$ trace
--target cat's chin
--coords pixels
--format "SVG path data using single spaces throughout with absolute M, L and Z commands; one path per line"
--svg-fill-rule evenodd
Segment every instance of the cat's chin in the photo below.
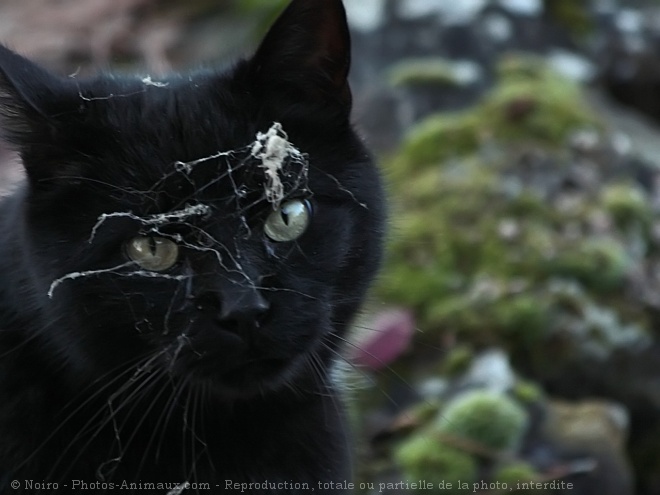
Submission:
M 232 367 L 219 369 L 214 365 L 200 366 L 187 370 L 181 370 L 181 375 L 188 381 L 199 384 L 212 393 L 216 394 L 221 398 L 233 400 L 242 399 L 247 399 L 257 396 L 264 396 L 277 391 L 283 386 L 294 378 L 299 368 L 298 364 L 301 359 L 252 359 Z
M 234 369 L 209 377 L 211 389 L 216 390 L 223 395 L 234 396 L 238 398 L 248 398 L 257 395 L 262 395 L 278 389 L 291 373 L 291 362 L 275 359 L 249 362 Z

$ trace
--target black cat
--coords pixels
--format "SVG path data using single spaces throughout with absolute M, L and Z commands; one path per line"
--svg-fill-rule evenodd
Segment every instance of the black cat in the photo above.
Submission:
M 382 190 L 377 169 L 350 124 L 351 95 L 347 80 L 350 59 L 348 30 L 341 0 L 294 0 L 271 28 L 255 55 L 227 72 L 208 71 L 165 78 L 105 76 L 88 79 L 57 77 L 0 46 L 0 128 L 22 158 L 27 179 L 0 204 L 0 467 L 1 493 L 108 493 L 120 488 L 126 493 L 312 493 L 342 493 L 351 474 L 350 444 L 343 405 L 333 384 L 333 367 L 340 360 L 345 334 L 380 263 L 384 219 Z

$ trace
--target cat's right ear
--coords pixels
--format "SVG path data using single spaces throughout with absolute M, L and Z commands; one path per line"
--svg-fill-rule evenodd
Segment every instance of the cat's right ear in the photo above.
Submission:
M 256 92 L 287 105 L 306 103 L 305 111 L 318 111 L 325 115 L 332 114 L 347 118 L 351 109 L 351 93 L 347 79 L 350 66 L 350 34 L 342 0 L 292 0 L 270 29 L 249 62 L 251 86 Z
M 30 154 L 48 155 L 47 150 L 56 147 L 58 142 L 58 130 L 62 126 L 57 124 L 55 116 L 61 113 L 64 104 L 68 99 L 69 88 L 65 81 L 55 76 L 31 61 L 0 45 L 0 137 L 20 154 L 29 177 L 33 179 L 43 179 L 53 175 L 53 164 L 38 160 L 28 160 Z

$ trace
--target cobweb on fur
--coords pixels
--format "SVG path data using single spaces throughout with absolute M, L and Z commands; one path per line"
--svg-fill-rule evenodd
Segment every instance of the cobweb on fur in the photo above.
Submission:
M 114 219 L 131 219 L 141 225 L 140 235 L 165 237 L 186 248 L 197 251 L 212 253 L 223 268 L 230 273 L 239 273 L 248 283 L 252 284 L 250 277 L 245 273 L 240 263 L 240 251 L 238 246 L 229 247 L 201 227 L 202 221 L 218 213 L 211 204 L 199 202 L 197 197 L 221 181 L 230 181 L 234 192 L 235 211 L 231 214 L 238 218 L 246 236 L 250 234 L 246 211 L 257 203 L 264 201 L 270 204 L 272 210 L 277 210 L 286 199 L 294 194 L 309 196 L 308 179 L 309 164 L 306 156 L 291 143 L 281 124 L 275 123 L 265 132 L 258 132 L 253 143 L 238 150 L 223 151 L 187 162 L 179 161 L 174 162 L 172 168 L 147 191 L 130 191 L 147 197 L 156 192 L 169 179 L 177 175 L 182 176 L 196 187 L 193 196 L 184 199 L 170 211 L 143 216 L 130 211 L 111 212 L 100 215 L 91 230 L 88 243 L 93 245 L 99 231 Z M 156 278 L 178 281 L 186 280 L 187 276 L 141 270 L 135 262 L 129 261 L 120 265 L 108 268 L 71 272 L 63 275 L 54 280 L 49 287 L 48 296 L 52 298 L 56 290 L 62 283 L 88 277 L 110 274 L 114 276 Z M 218 172 L 211 181 L 201 184 L 196 183 L 192 177 L 197 167 L 218 162 Z M 169 232 L 163 228 L 174 224 L 185 227 L 194 234 L 193 239 Z M 238 183 L 235 177 L 238 171 L 258 176 L 255 183 Z M 256 201 L 245 203 L 246 198 L 254 195 L 256 186 L 262 189 Z

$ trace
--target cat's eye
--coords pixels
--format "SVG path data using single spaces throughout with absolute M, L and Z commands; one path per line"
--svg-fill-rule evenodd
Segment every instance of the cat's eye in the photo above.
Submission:
M 127 256 L 145 270 L 154 271 L 163 271 L 169 269 L 177 262 L 179 253 L 179 248 L 176 243 L 166 238 L 155 236 L 139 236 L 131 239 L 127 242 L 125 248 Z
M 292 241 L 300 237 L 309 225 L 311 214 L 311 207 L 307 201 L 297 200 L 292 200 L 284 203 L 277 209 L 270 214 L 265 223 L 264 228 L 265 234 L 272 240 L 278 242 L 285 242 Z

